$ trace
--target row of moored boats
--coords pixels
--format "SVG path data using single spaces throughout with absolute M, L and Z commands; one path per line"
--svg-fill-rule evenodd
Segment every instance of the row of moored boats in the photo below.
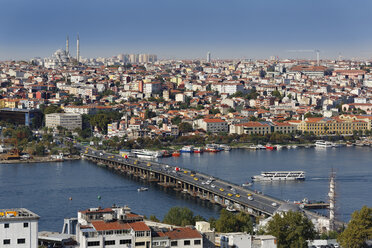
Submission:
M 230 151 L 231 147 L 227 145 L 223 144 L 208 144 L 204 147 L 195 147 L 191 145 L 182 147 L 180 150 L 172 151 L 166 151 L 168 150 L 160 151 L 154 151 L 143 149 L 132 149 L 131 152 L 133 156 L 140 158 L 148 159 L 164 157 L 178 157 L 183 153 L 197 153 L 210 152 L 215 153 L 223 151 Z

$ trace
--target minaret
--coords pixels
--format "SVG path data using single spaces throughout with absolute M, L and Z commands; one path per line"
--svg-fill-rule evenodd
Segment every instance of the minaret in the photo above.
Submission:
M 66 54 L 69 55 L 69 37 L 67 34 L 66 43 Z
M 76 58 L 78 63 L 79 63 L 80 53 L 79 49 L 80 51 L 79 46 L 79 35 L 77 35 L 77 58 Z
M 329 230 L 331 231 L 335 230 L 335 174 L 333 170 L 332 170 L 330 178 L 330 183 L 329 198 L 330 205 L 329 206 Z

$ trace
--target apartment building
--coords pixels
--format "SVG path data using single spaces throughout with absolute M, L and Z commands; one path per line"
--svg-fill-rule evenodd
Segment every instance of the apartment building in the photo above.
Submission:
M 358 120 L 358 119 L 343 118 L 335 117 L 330 118 L 328 117 L 318 117 L 316 118 L 307 118 L 301 121 L 297 128 L 303 132 L 312 132 L 316 135 L 335 134 L 353 134 L 354 131 L 358 131 L 360 130 L 364 132 L 370 129 L 370 122 L 366 120 L 362 119 Z
M 69 130 L 73 130 L 77 128 L 82 128 L 82 119 L 81 114 L 65 113 L 53 113 L 51 114 L 46 114 L 45 117 L 45 126 L 48 127 L 52 128 L 56 128 L 60 126 Z
M 199 121 L 199 127 L 206 131 L 207 132 L 215 133 L 224 132 L 229 132 L 229 126 L 227 122 L 221 119 L 203 119 Z
M 23 248 L 38 248 L 38 224 L 39 216 L 27 209 L 23 208 L 17 208 L 15 209 L 0 209 L 0 247 L 8 248 Z
M 263 135 L 266 134 L 271 133 L 271 127 L 270 125 L 266 123 L 262 123 L 253 121 L 249 122 L 239 124 L 231 125 L 230 126 L 230 134 L 247 134 L 251 135 L 252 134 L 259 134 Z

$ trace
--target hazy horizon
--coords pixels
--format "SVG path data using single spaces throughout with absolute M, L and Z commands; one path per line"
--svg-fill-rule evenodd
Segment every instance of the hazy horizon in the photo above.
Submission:
M 0 60 L 28 60 L 35 57 L 49 57 L 58 49 L 64 49 L 66 36 L 70 37 L 70 54 L 76 57 L 76 34 L 80 35 L 80 53 L 83 58 L 102 57 L 111 57 L 123 53 L 148 53 L 157 54 L 160 59 L 204 59 L 209 50 L 213 59 L 266 59 L 270 57 L 315 59 L 317 54 L 309 52 L 291 53 L 287 50 L 320 50 L 320 57 L 324 59 L 347 58 L 372 59 L 372 35 L 368 21 L 372 5 L 372 1 L 362 0 L 352 2 L 344 0 L 316 0 L 303 2 L 292 0 L 276 1 L 272 0 L 252 1 L 191 0 L 187 1 L 161 0 L 157 1 L 145 0 L 130 1 L 110 0 L 105 2 L 96 0 L 89 1 L 3 0 L 0 5 L 4 12 L 0 17 L 3 27 L 0 32 Z

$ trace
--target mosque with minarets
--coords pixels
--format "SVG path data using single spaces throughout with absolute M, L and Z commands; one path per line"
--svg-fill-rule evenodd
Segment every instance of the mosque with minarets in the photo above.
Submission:
M 76 61 L 79 62 L 80 51 L 79 50 L 79 35 L 77 38 L 77 55 L 76 59 L 72 57 L 69 51 L 69 38 L 67 35 L 66 42 L 66 48 L 65 50 L 61 49 L 59 49 L 53 53 L 52 57 L 41 59 L 33 59 L 33 62 L 39 65 L 42 65 L 47 68 L 53 69 L 60 68 L 58 67 L 69 65 Z

